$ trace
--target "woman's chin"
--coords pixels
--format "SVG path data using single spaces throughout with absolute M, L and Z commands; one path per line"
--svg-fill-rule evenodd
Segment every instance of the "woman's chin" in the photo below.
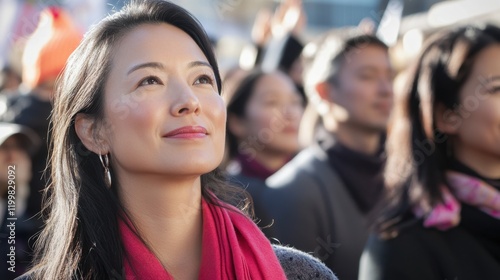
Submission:
M 163 168 L 163 174 L 168 174 L 174 176 L 184 176 L 188 177 L 193 176 L 200 176 L 210 172 L 217 168 L 220 162 L 195 162 L 193 161 L 188 163 L 182 164 L 184 163 L 179 163 L 175 166 L 170 166 Z

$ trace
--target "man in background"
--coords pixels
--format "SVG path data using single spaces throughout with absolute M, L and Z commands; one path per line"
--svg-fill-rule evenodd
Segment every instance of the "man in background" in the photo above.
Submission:
M 385 162 L 384 151 L 385 134 L 392 106 L 393 95 L 392 86 L 392 69 L 389 61 L 388 48 L 383 42 L 371 35 L 350 36 L 344 39 L 335 34 L 330 34 L 318 45 L 314 58 L 305 68 L 305 88 L 309 103 L 301 128 L 315 127 L 313 144 L 301 152 L 291 161 L 266 181 L 268 188 L 262 198 L 267 208 L 266 215 L 275 220 L 269 237 L 278 239 L 280 243 L 293 246 L 302 251 L 311 252 L 323 261 L 341 280 L 357 280 L 359 260 L 368 235 L 368 215 L 378 201 L 383 189 L 382 170 Z M 304 124 L 309 120 L 314 120 L 314 123 Z

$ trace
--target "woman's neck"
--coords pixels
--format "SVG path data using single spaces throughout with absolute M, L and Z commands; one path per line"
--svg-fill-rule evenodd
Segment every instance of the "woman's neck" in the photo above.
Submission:
M 456 159 L 470 168 L 485 178 L 492 179 L 500 179 L 500 158 L 496 155 L 479 150 L 475 149 L 470 149 L 465 147 L 461 147 L 455 143 L 454 148 L 454 155 Z
M 201 260 L 202 234 L 201 185 L 199 177 L 184 178 L 165 182 L 165 178 L 149 178 L 128 176 L 128 178 L 123 178 L 120 190 L 120 198 L 131 219 L 136 226 L 141 236 L 169 273 L 176 279 L 197 279 Z

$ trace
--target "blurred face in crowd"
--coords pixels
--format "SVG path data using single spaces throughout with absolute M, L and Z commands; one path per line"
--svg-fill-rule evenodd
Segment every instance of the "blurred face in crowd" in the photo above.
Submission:
M 453 127 L 453 145 L 456 156 L 465 163 L 482 161 L 487 158 L 491 164 L 493 160 L 497 165 L 500 161 L 500 43 L 486 48 L 477 55 L 470 74 L 459 93 L 460 105 L 454 112 L 459 117 L 460 121 L 457 125 Z M 500 178 L 500 171 L 497 173 Z
M 249 146 L 255 143 L 257 150 L 282 154 L 294 154 L 299 150 L 298 133 L 299 125 L 303 112 L 303 99 L 297 91 L 293 81 L 281 71 L 262 75 L 256 83 L 246 106 L 244 119 L 240 119 L 235 125 L 230 127 L 235 135 L 243 142 L 247 141 Z
M 0 167 L 2 171 L 0 174 L 0 198 L 6 194 L 8 186 L 8 170 L 13 170 L 15 174 L 15 181 L 16 185 L 27 185 L 31 177 L 31 160 L 29 156 L 27 151 L 22 147 L 21 143 L 21 139 L 19 135 L 15 135 L 8 138 L 0 147 Z M 9 168 L 9 166 L 15 166 L 14 170 Z
M 218 92 L 214 72 L 203 52 L 188 34 L 176 27 L 164 23 L 140 25 L 128 33 L 115 48 L 108 80 L 105 85 L 104 106 L 104 120 L 101 131 L 107 151 L 110 153 L 114 171 L 119 176 L 125 174 L 167 176 L 175 177 L 196 176 L 210 172 L 220 164 L 224 153 L 226 112 L 224 104 Z
M 391 111 L 393 103 L 393 91 L 392 86 L 393 74 L 387 50 L 381 47 L 374 45 L 366 45 L 359 48 L 353 49 L 346 54 L 341 65 L 338 73 L 332 84 L 330 92 L 330 99 L 335 105 L 336 112 L 334 113 L 337 123 L 344 123 L 364 129 L 379 131 L 385 131 Z

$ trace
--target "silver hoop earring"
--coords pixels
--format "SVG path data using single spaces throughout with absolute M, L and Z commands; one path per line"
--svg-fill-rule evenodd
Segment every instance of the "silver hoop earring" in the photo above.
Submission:
M 108 154 L 103 155 L 99 154 L 99 158 L 101 162 L 104 169 L 104 177 L 106 185 L 109 188 L 111 188 L 111 183 L 112 183 L 111 179 L 111 175 L 109 167 L 109 158 Z

